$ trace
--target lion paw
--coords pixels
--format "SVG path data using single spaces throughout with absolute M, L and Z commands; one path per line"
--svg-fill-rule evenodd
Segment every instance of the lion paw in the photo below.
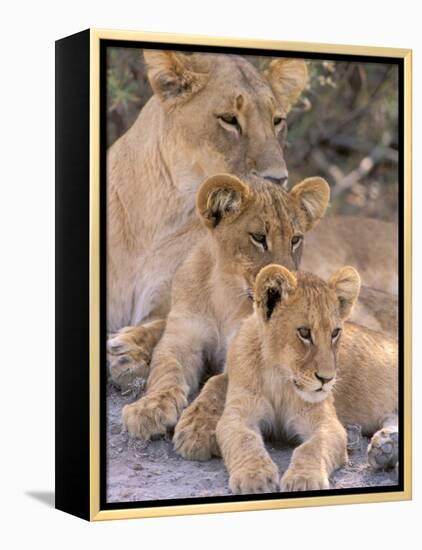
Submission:
M 261 460 L 250 461 L 230 475 L 229 485 L 231 490 L 234 494 L 244 494 L 267 493 L 274 492 L 279 489 L 278 470 L 276 465 L 270 460 L 265 461 Z
M 152 393 L 147 395 L 134 403 L 125 406 L 122 411 L 123 424 L 128 432 L 131 436 L 146 440 L 150 439 L 154 436 L 165 435 L 168 429 L 173 428 L 176 424 L 181 412 L 187 403 L 186 396 L 176 390 L 172 390 Z
M 195 405 L 191 406 L 184 411 L 175 429 L 173 440 L 175 451 L 183 457 L 192 460 L 208 460 L 214 455 L 219 454 L 215 430 L 217 421 L 212 417 L 201 412 Z
M 383 469 L 394 468 L 398 462 L 399 444 L 399 435 L 397 427 L 387 427 L 380 430 L 374 434 L 368 446 L 368 461 L 372 468 L 377 469 Z
M 319 471 L 296 469 L 293 467 L 289 467 L 282 477 L 280 483 L 282 491 L 288 492 L 301 491 L 320 490 L 329 488 L 329 481 L 327 475 L 324 473 Z
M 139 327 L 125 327 L 107 341 L 107 358 L 109 369 L 109 373 L 111 382 L 124 393 L 141 389 L 142 383 L 147 377 L 149 372 L 150 352 L 141 344 L 135 340 L 135 332 L 139 333 Z

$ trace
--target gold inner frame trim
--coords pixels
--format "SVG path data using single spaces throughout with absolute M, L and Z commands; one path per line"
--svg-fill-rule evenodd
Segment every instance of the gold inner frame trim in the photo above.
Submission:
M 311 43 L 229 38 L 162 33 L 154 33 L 99 29 L 90 29 L 90 36 L 90 335 L 90 521 L 212 513 L 261 510 L 344 504 L 371 503 L 412 499 L 412 388 L 411 384 L 412 322 L 412 203 L 411 183 L 412 177 L 412 50 L 408 49 Z M 404 59 L 404 266 L 404 299 L 402 305 L 404 309 L 404 405 L 404 432 L 401 436 L 404 443 L 404 461 L 400 466 L 404 472 L 404 490 L 391 492 L 318 496 L 310 497 L 201 504 L 171 505 L 148 508 L 124 508 L 113 510 L 100 510 L 100 292 L 99 276 L 100 272 L 100 130 L 100 39 L 175 44 L 246 48 L 269 50 L 295 51 L 324 54 L 363 55 Z

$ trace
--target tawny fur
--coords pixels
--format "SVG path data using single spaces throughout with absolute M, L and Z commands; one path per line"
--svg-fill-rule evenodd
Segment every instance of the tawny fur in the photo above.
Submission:
M 398 316 L 399 312 L 398 303 L 398 298 L 397 294 L 390 293 L 365 286 L 362 286 L 358 300 L 356 304 L 352 315 L 352 319 L 360 324 L 369 328 L 386 334 L 397 339 L 398 331 Z
M 302 241 L 299 237 L 312 228 L 324 214 L 329 198 L 329 185 L 320 178 L 309 178 L 294 187 L 290 193 L 264 180 L 255 179 L 249 183 L 228 175 L 216 175 L 204 181 L 197 194 L 197 212 L 207 230 L 178 271 L 173 281 L 171 310 L 168 316 L 164 333 L 154 352 L 145 397 L 123 409 L 123 420 L 130 434 L 146 439 L 165 432 L 175 426 L 188 401 L 188 397 L 196 392 L 206 364 L 210 364 L 217 373 L 223 368 L 227 346 L 236 333 L 242 321 L 251 313 L 252 305 L 250 294 L 257 273 L 264 266 L 272 262 L 277 262 L 290 268 L 296 268 L 300 260 Z M 265 245 L 255 240 L 265 235 Z
M 286 137 L 286 123 L 274 126 L 275 117 L 285 117 L 305 86 L 307 79 L 306 63 L 299 59 L 279 59 L 272 62 L 266 74 L 261 74 L 244 58 L 237 56 L 200 54 L 186 56 L 179 53 L 145 49 L 144 56 L 154 94 L 142 110 L 134 124 L 109 150 L 107 164 L 107 320 L 109 333 L 115 333 L 128 325 L 134 328 L 115 335 L 109 346 L 109 359 L 113 383 L 120 385 L 123 368 L 127 381 L 142 371 L 138 358 L 149 364 L 153 347 L 140 341 L 137 325 L 154 320 L 162 320 L 163 326 L 170 307 L 170 292 L 173 275 L 205 232 L 195 215 L 195 192 L 205 178 L 219 172 L 252 175 L 278 179 L 287 175 L 283 153 Z M 397 252 L 395 227 L 375 220 L 332 218 L 323 222 L 317 235 L 304 250 L 304 267 L 323 276 L 323 265 L 332 267 L 349 262 L 361 271 L 364 283 L 375 288 L 391 292 L 396 288 L 396 264 Z M 242 140 L 233 128 L 216 115 L 234 113 L 242 127 Z M 370 310 L 365 312 L 365 322 L 375 329 L 379 323 Z M 127 346 L 127 352 L 115 354 L 110 350 L 119 346 Z M 161 335 L 154 327 L 152 335 L 157 343 Z
M 316 274 L 322 278 L 326 278 L 337 269 L 339 265 L 352 265 L 358 270 L 363 284 L 368 287 L 389 293 L 396 297 L 398 290 L 398 229 L 396 224 L 375 219 L 352 216 L 327 216 L 308 238 L 302 260 L 301 269 Z M 371 308 L 367 308 L 372 314 L 372 320 L 366 314 L 365 324 L 369 323 L 369 328 L 378 328 L 376 322 L 378 315 L 377 309 L 384 298 L 381 296 L 372 298 Z M 357 321 L 361 322 L 360 317 L 354 317 Z
M 365 433 L 373 433 L 397 414 L 397 341 L 344 320 L 350 313 L 359 293 L 359 275 L 351 268 L 344 268 L 335 273 L 326 284 L 316 276 L 305 273 L 293 274 L 281 266 L 266 266 L 258 276 L 255 291 L 256 304 L 254 313 L 244 321 L 228 352 L 226 374 L 228 385 L 225 407 L 217 426 L 217 441 L 230 475 L 230 489 L 236 493 L 270 492 L 280 488 L 287 491 L 328 489 L 330 473 L 346 461 L 346 433 L 341 423 L 361 424 Z M 264 447 L 263 434 L 270 432 L 300 439 L 301 443 L 294 451 L 289 467 L 280 480 L 277 468 Z M 198 432 L 204 424 L 212 432 L 216 426 L 195 417 Z M 302 327 L 309 328 L 311 340 L 303 339 L 297 330 Z M 202 402 L 202 411 L 207 410 L 207 404 Z M 214 410 L 213 419 L 219 415 Z M 270 302 L 269 292 L 273 292 Z
M 305 61 L 280 59 L 274 64 L 272 76 L 261 75 L 247 60 L 239 56 L 196 54 L 188 56 L 173 52 L 145 50 L 144 54 L 150 82 L 155 93 L 143 108 L 134 124 L 109 150 L 107 163 L 108 295 L 107 323 L 110 332 L 167 314 L 170 303 L 170 288 L 173 275 L 203 233 L 195 214 L 195 192 L 205 178 L 217 173 L 253 174 L 279 179 L 287 175 L 283 152 L 286 139 L 285 122 L 275 127 L 274 117 L 285 117 L 306 83 L 306 66 Z M 217 116 L 233 112 L 243 127 L 241 140 L 235 129 Z

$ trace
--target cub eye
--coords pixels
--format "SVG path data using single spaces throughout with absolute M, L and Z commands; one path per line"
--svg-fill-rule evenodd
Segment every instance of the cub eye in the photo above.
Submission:
M 307 342 L 311 342 L 312 341 L 311 336 L 311 331 L 309 328 L 305 327 L 301 327 L 297 329 L 298 331 L 299 337 L 303 340 Z
M 298 248 L 302 243 L 303 239 L 303 236 L 301 235 L 294 235 L 291 240 L 292 250 L 294 250 Z
M 217 116 L 218 119 L 222 121 L 222 122 L 235 128 L 241 133 L 241 127 L 237 118 L 234 114 L 229 113 L 225 113 Z
M 339 335 L 341 331 L 341 329 L 339 328 L 337 328 L 333 330 L 332 335 L 331 335 L 333 340 L 335 340 Z
M 268 250 L 267 242 L 265 234 L 262 234 L 250 233 L 250 236 L 253 242 L 263 247 L 265 249 L 263 250 Z

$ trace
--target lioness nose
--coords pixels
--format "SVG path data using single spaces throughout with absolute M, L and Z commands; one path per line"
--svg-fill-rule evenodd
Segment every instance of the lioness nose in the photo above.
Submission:
M 266 176 L 265 179 L 275 184 L 285 187 L 287 186 L 288 177 L 287 176 L 280 178 L 275 178 L 270 176 Z
M 315 377 L 323 384 L 325 384 L 329 382 L 334 378 L 333 376 L 329 377 L 323 377 L 321 376 L 317 373 L 315 373 Z
M 285 186 L 287 185 L 288 177 L 288 173 L 287 169 L 283 168 L 284 169 L 268 169 L 264 171 L 256 173 L 265 179 L 269 181 L 278 185 Z

